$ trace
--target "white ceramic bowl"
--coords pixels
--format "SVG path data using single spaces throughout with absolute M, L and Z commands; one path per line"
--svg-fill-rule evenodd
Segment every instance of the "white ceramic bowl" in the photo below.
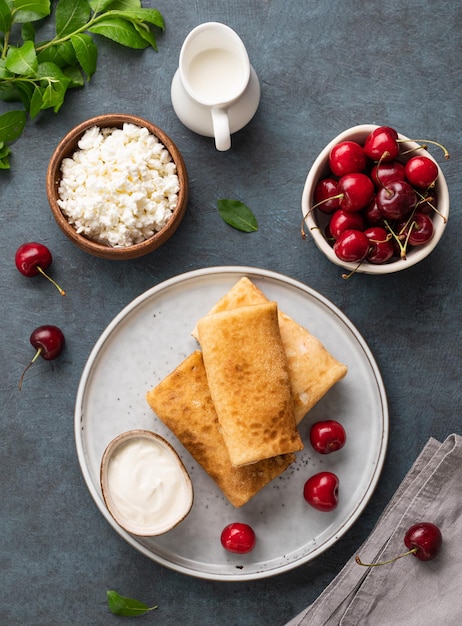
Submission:
M 433 215 L 434 233 L 432 238 L 427 244 L 409 249 L 406 259 L 397 259 L 385 264 L 375 264 L 364 262 L 359 265 L 355 263 L 344 262 L 337 257 L 332 247 L 325 237 L 324 232 L 330 216 L 316 210 L 310 210 L 313 205 L 314 190 L 318 181 L 329 174 L 328 161 L 331 150 L 334 146 L 343 141 L 356 141 L 362 145 L 369 134 L 379 126 L 370 124 L 365 124 L 352 127 L 336 136 L 321 152 L 314 162 L 306 179 L 302 197 L 302 212 L 305 224 L 305 232 L 309 232 L 317 246 L 331 262 L 348 270 L 371 274 L 385 274 L 392 273 L 406 269 L 420 262 L 432 252 L 440 240 L 445 229 L 449 212 L 449 195 L 446 180 L 435 158 L 427 150 L 423 153 L 437 163 L 438 171 L 438 177 L 435 188 L 437 200 L 437 208 L 440 214 Z M 399 138 L 406 141 L 401 144 L 401 152 L 414 148 L 418 148 L 419 144 L 411 141 L 406 137 L 398 133 Z M 413 151 L 408 158 L 417 153 Z
M 123 433 L 113 439 L 106 448 L 103 454 L 100 467 L 100 481 L 103 498 L 109 512 L 122 529 L 136 536 L 158 536 L 171 530 L 186 518 L 193 506 L 194 492 L 190 477 L 181 459 L 171 444 L 158 434 L 147 430 L 135 429 Z

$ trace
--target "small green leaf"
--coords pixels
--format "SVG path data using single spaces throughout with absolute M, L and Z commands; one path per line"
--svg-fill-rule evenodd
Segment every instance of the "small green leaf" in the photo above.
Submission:
M 136 22 L 132 24 L 136 30 L 139 34 L 153 49 L 157 51 L 157 44 L 156 39 L 153 33 L 150 29 L 148 25 L 143 23 L 136 23 Z
M 104 10 L 117 10 L 136 9 L 141 8 L 141 0 L 90 0 L 90 4 L 94 10 L 96 10 L 95 5 L 104 5 Z M 100 7 L 98 10 L 99 11 L 103 10 Z
M 124 19 L 118 17 L 112 18 L 108 17 L 104 17 L 89 28 L 91 32 L 98 34 L 114 41 L 124 46 L 137 49 L 142 49 L 148 47 L 148 42 L 138 34 L 132 23 Z
M 22 134 L 26 121 L 27 116 L 25 112 L 21 110 L 13 110 L 0 115 L 0 142 L 10 142 L 18 138 Z
M 39 63 L 52 62 L 62 68 L 68 65 L 76 64 L 77 58 L 73 47 L 70 41 L 63 41 L 63 42 L 50 46 L 40 51 L 37 57 Z
M 29 40 L 24 43 L 21 47 L 17 48 L 12 46 L 9 48 L 5 64 L 5 67 L 12 72 L 16 74 L 29 76 L 35 74 L 38 65 L 34 42 Z
M 38 74 L 41 84 L 44 88 L 42 92 L 42 109 L 51 108 L 56 112 L 59 110 L 63 103 L 65 94 L 70 81 L 70 80 L 55 63 L 47 62 L 39 65 L 38 70 Z
M 29 22 L 22 24 L 21 31 L 21 36 L 23 41 L 35 41 L 35 29 L 33 24 Z
M 91 36 L 86 34 L 81 33 L 71 37 L 71 43 L 75 52 L 77 59 L 86 75 L 89 80 L 96 70 L 97 58 L 97 48 Z
M 21 23 L 37 21 L 50 15 L 51 9 L 50 0 L 14 0 L 14 11 L 12 11 L 13 19 L 13 23 Z
M 43 88 L 37 85 L 35 85 L 34 91 L 30 100 L 29 109 L 29 114 L 31 119 L 35 119 L 38 114 L 42 108 L 43 102 Z
M 0 0 L 0 32 L 6 33 L 10 29 L 12 22 L 12 17 L 10 9 L 5 1 L 6 0 Z
M 107 10 L 112 3 L 113 5 L 115 0 L 89 0 L 89 2 L 90 6 L 95 13 L 102 13 L 102 12 Z
M 258 226 L 257 221 L 253 213 L 246 205 L 239 201 L 230 199 L 220 199 L 218 202 L 218 211 L 223 220 L 229 225 L 238 230 L 248 233 L 258 231 Z
M 116 615 L 129 617 L 142 615 L 151 610 L 157 609 L 157 606 L 150 607 L 147 605 L 135 599 L 122 596 L 113 590 L 107 590 L 107 600 L 110 611 Z
M 83 87 L 85 83 L 84 77 L 83 77 L 82 73 L 77 65 L 73 66 L 69 66 L 62 68 L 63 72 L 68 79 L 69 77 L 69 83 L 68 88 L 72 88 Z
M 131 21 L 140 21 L 147 22 L 156 26 L 162 29 L 164 29 L 165 26 L 163 18 L 159 11 L 155 9 L 142 8 L 137 10 L 136 9 L 120 10 L 115 10 L 111 8 L 109 15 L 117 15 L 120 17 L 127 19 Z
M 0 142 L 0 169 L 10 169 L 10 165 L 9 160 L 8 158 L 11 153 L 11 149 L 7 145 L 2 142 Z
M 87 24 L 91 15 L 91 10 L 90 6 L 86 0 L 59 0 L 56 9 L 56 33 L 58 38 L 64 37 L 73 33 Z

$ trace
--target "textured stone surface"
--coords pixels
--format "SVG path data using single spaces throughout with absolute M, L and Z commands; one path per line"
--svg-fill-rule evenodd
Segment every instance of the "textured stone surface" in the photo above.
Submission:
M 162 1 L 142 3 L 160 9 L 166 20 L 166 33 L 159 38 L 159 51 L 134 52 L 101 40 L 97 73 L 83 89 L 71 93 L 59 114 L 45 113 L 29 124 L 15 145 L 11 171 L 0 173 L 0 318 L 2 322 L 0 415 L 1 531 L 0 584 L 1 622 L 10 626 L 103 625 L 117 621 L 106 609 L 107 588 L 160 605 L 158 610 L 143 622 L 169 625 L 216 626 L 283 625 L 322 591 L 362 542 L 430 435 L 440 439 L 462 428 L 460 389 L 462 285 L 459 234 L 461 230 L 461 88 L 462 16 L 458 2 L 411 0 L 404 5 L 391 1 L 240 0 L 190 3 Z M 276 270 L 308 284 L 339 306 L 361 332 L 375 356 L 386 384 L 390 411 L 390 448 L 379 485 L 362 517 L 336 545 L 313 562 L 276 578 L 236 584 L 201 581 L 165 569 L 135 551 L 112 530 L 95 506 L 82 479 L 74 447 L 73 410 L 79 378 L 92 346 L 112 318 L 137 295 L 163 280 L 192 269 L 234 263 Z M 445 144 L 453 156 L 444 166 L 452 202 L 449 225 L 440 245 L 422 265 L 387 277 L 357 275 L 349 281 L 299 234 L 301 194 L 308 169 L 321 148 L 344 128 L 364 122 L 390 125 L 410 137 L 437 139 Z M 168 243 L 148 257 L 125 263 L 112 263 L 85 255 L 64 238 L 52 218 L 44 191 L 47 162 L 58 141 L 76 123 L 103 112 L 133 112 L 149 119 L 170 134 L 184 155 L 190 178 L 190 204 L 182 226 Z M 231 152 L 217 153 L 211 140 L 194 135 L 179 123 L 170 104 L 170 85 L 183 39 L 195 25 L 210 20 L 226 22 L 241 35 L 262 84 L 262 101 L 251 124 L 234 136 Z M 67 289 L 68 298 L 61 298 L 45 280 L 23 278 L 14 267 L 14 252 L 21 243 L 32 240 L 44 242 L 54 252 L 53 277 Z M 30 332 L 42 323 L 58 324 L 66 334 L 68 348 L 53 366 L 40 360 L 29 372 L 21 393 L 16 387 L 23 367 L 31 357 Z M 217 214 L 216 201 L 220 196 L 240 199 L 253 209 L 261 228 L 249 237 L 226 226 Z

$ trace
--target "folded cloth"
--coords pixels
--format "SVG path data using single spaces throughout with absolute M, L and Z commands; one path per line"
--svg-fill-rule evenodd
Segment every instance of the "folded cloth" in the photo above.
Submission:
M 454 626 L 462 624 L 462 436 L 452 434 L 442 444 L 431 437 L 382 514 L 371 534 L 357 552 L 363 562 L 370 563 L 387 560 L 406 551 L 403 541 L 407 529 L 415 523 L 426 521 L 435 523 L 443 533 L 443 545 L 434 560 L 423 562 L 410 555 L 383 566 L 367 567 L 356 564 L 354 554 L 338 575 L 314 602 L 285 626 L 293 626 Z

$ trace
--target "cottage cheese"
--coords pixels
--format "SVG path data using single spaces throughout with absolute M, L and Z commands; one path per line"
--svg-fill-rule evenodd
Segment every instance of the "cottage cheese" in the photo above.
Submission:
M 170 154 L 163 144 L 145 128 L 125 123 L 122 129 L 92 127 L 84 133 L 72 158 L 64 158 L 61 168 L 62 177 L 58 190 L 58 204 L 71 225 L 81 234 L 97 242 L 114 247 L 126 247 L 143 241 L 163 228 L 176 208 L 178 200 L 179 182 L 175 165 Z

